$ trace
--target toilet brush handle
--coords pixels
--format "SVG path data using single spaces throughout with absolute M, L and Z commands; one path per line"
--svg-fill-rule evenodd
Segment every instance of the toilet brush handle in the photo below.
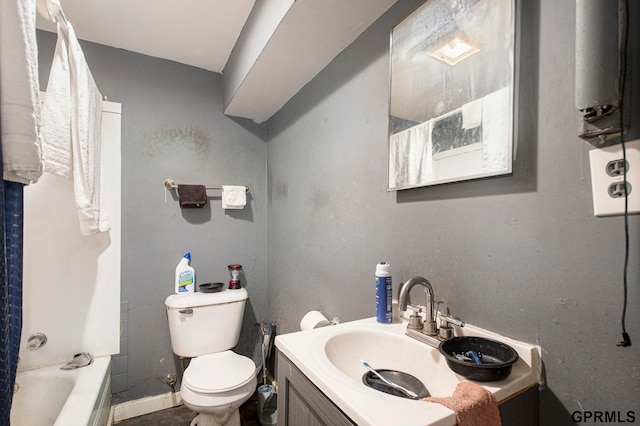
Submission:
M 263 372 L 262 370 L 263 378 L 263 385 L 266 385 L 266 368 L 265 351 L 265 347 L 263 343 L 262 348 L 262 360 Z

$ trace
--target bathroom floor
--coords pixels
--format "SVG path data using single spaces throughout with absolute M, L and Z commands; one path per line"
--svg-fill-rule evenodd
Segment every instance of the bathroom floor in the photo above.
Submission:
M 196 413 L 182 405 L 177 407 L 172 408 L 141 416 L 115 423 L 118 426 L 189 426 Z M 255 395 L 240 407 L 241 426 L 258 426 L 257 415 L 257 401 Z

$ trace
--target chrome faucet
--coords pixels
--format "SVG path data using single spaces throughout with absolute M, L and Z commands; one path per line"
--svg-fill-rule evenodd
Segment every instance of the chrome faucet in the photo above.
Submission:
M 400 310 L 407 310 L 407 296 L 412 288 L 418 284 L 426 288 L 426 301 L 425 305 L 426 309 L 426 320 L 423 325 L 421 324 L 424 333 L 431 336 L 435 336 L 437 333 L 437 325 L 435 319 L 435 312 L 433 308 L 434 300 L 434 294 L 432 286 L 427 279 L 419 276 L 416 276 L 405 282 L 401 288 L 398 302 Z M 414 320 L 413 325 L 411 321 L 409 326 L 413 329 L 417 329 L 418 325 Z M 411 315 L 415 317 L 419 315 Z
M 437 312 L 434 308 L 434 293 L 431 283 L 425 278 L 417 276 L 406 281 L 401 288 L 399 294 L 398 306 L 400 310 L 406 310 L 408 306 L 407 301 L 407 297 L 411 289 L 417 285 L 425 287 L 426 299 L 425 305 L 426 309 L 426 318 L 424 322 L 419 314 L 422 309 L 417 309 L 418 312 L 410 316 L 406 332 L 406 335 L 437 348 L 442 340 L 446 339 L 453 336 L 453 328 L 448 324 L 454 324 L 464 328 L 465 323 L 457 319 L 450 316 L 440 315 L 442 324 L 439 329 L 436 319 Z

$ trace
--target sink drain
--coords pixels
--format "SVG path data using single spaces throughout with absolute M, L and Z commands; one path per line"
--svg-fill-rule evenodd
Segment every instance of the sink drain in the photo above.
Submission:
M 402 386 L 412 391 L 417 394 L 417 397 L 413 398 L 407 395 L 403 392 L 386 384 L 372 373 L 371 372 L 367 372 L 363 375 L 362 380 L 365 385 L 378 391 L 392 395 L 409 399 L 420 399 L 430 396 L 429 392 L 422 382 L 414 376 L 400 371 L 384 369 L 378 369 L 377 371 L 385 377 L 393 382 Z

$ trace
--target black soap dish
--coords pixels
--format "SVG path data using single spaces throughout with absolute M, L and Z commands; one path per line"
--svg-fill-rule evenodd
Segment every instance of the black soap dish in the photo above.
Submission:
M 480 337 L 462 336 L 449 338 L 440 344 L 439 350 L 445 358 L 450 369 L 470 380 L 483 382 L 503 380 L 511 374 L 512 366 L 518 359 L 518 353 L 510 346 L 497 341 Z M 466 355 L 473 351 L 480 360 L 480 364 L 475 362 Z
M 224 285 L 224 284 L 220 282 L 215 282 L 217 283 L 210 283 L 200 284 L 199 287 L 199 291 L 205 293 L 213 293 L 221 291 Z

